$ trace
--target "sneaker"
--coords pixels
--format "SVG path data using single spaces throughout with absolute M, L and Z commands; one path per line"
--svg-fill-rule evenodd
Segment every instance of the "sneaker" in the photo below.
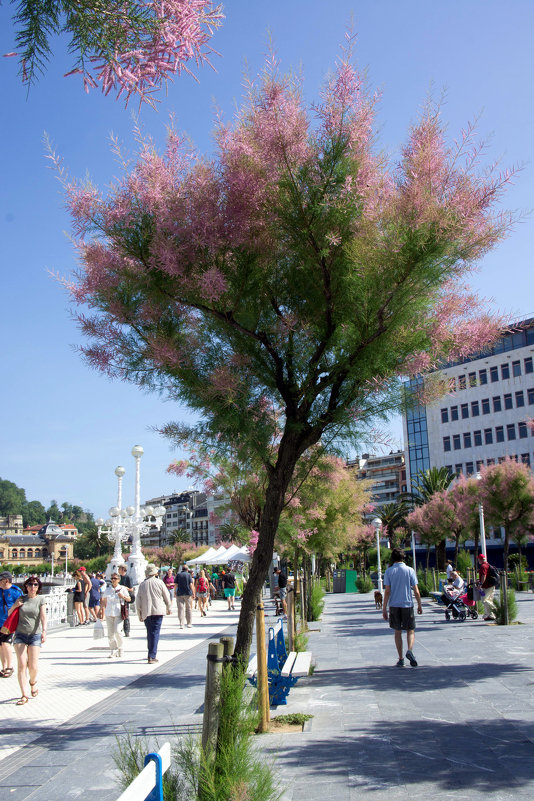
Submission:
M 187 628 L 192 628 L 192 624 L 187 624 Z
M 112 650 L 112 652 L 111 650 L 108 656 L 108 659 L 111 659 L 115 657 L 115 651 Z
M 416 667 L 418 663 L 417 662 L 411 650 L 406 651 L 406 657 L 410 663 L 411 667 Z
M 496 619 L 496 618 L 492 616 L 489 616 L 482 618 L 486 621 L 495 621 Z
M 118 657 L 122 657 L 123 656 L 123 652 L 122 649 L 118 649 L 117 654 Z
M 399 659 L 396 664 L 397 667 L 404 667 L 405 661 L 404 663 L 404 658 L 399 658 Z
M 179 626 L 180 629 L 183 629 L 184 627 L 183 623 L 182 625 L 181 623 Z

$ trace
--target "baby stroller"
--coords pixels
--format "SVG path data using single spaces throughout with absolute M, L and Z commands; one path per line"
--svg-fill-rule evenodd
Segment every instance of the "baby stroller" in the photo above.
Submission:
M 476 607 L 476 602 L 474 599 L 474 584 L 470 582 L 465 593 L 457 595 L 452 595 L 444 588 L 442 596 L 442 600 L 445 605 L 445 620 L 456 619 L 462 622 L 466 620 L 469 616 L 475 621 L 478 617 L 478 613 Z

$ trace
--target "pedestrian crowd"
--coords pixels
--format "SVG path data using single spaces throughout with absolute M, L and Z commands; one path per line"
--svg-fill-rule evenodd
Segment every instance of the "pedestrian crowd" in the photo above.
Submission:
M 135 589 L 124 564 L 111 574 L 109 585 L 102 573 L 88 574 L 83 566 L 73 572 L 74 585 L 72 589 L 75 625 L 95 624 L 95 638 L 107 636 L 110 650 L 108 658 L 123 657 L 124 637 L 130 637 L 130 610 L 134 608 L 140 621 L 145 624 L 147 640 L 147 660 L 149 664 L 158 663 L 157 652 L 163 617 L 172 613 L 172 604 L 175 597 L 180 628 L 192 627 L 193 607 L 197 609 L 202 617 L 207 616 L 208 609 L 219 591 L 228 600 L 228 608 L 233 610 L 237 584 L 236 577 L 230 569 L 209 575 L 203 569 L 194 574 L 185 564 L 176 575 L 170 567 L 160 579 L 160 571 L 154 564 L 147 564 L 145 578 Z M 30 576 L 24 581 L 22 589 L 13 583 L 13 576 L 8 570 L 0 573 L 0 653 L 1 663 L 0 678 L 9 678 L 14 674 L 13 647 L 17 662 L 17 677 L 21 692 L 17 705 L 24 705 L 38 694 L 38 668 L 40 649 L 46 643 L 47 627 L 46 596 L 42 594 L 42 582 L 38 576 Z

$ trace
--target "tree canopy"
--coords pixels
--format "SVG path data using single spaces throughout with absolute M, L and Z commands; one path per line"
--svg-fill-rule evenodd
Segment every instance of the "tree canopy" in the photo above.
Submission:
M 223 452 L 227 447 L 263 461 L 267 477 L 258 540 L 244 597 L 236 647 L 243 654 L 250 640 L 256 596 L 267 572 L 286 492 L 300 458 L 312 445 L 362 438 L 379 415 L 386 415 L 399 404 L 398 379 L 481 349 L 497 335 L 500 323 L 485 312 L 463 283 L 472 265 L 506 234 L 512 219 L 495 208 L 510 176 L 480 169 L 471 129 L 458 145 L 448 145 L 439 110 L 429 103 L 410 131 L 399 160 L 392 163 L 376 149 L 373 127 L 377 97 L 369 92 L 348 51 L 343 55 L 317 103 L 306 110 L 297 78 L 283 75 L 271 57 L 258 81 L 251 84 L 233 125 L 220 121 L 215 132 L 217 151 L 212 158 L 203 158 L 173 130 L 163 155 L 145 141 L 137 163 L 105 196 L 90 184 L 66 183 L 67 199 L 73 218 L 81 269 L 70 286 L 75 302 L 91 308 L 78 314 L 83 333 L 92 340 L 83 350 L 89 363 L 106 373 L 157 391 L 198 411 L 202 418 L 192 435 Z

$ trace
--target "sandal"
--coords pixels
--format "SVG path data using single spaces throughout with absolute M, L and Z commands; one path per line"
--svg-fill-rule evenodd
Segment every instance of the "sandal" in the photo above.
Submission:
M 37 683 L 38 682 L 31 683 L 30 681 L 31 692 L 31 696 L 33 697 L 37 697 L 39 693 L 39 689 L 34 689 L 34 688 Z
M 23 695 L 16 703 L 16 705 L 23 705 L 29 702 L 27 701 L 29 700 L 27 696 Z
M 9 677 L 13 674 L 14 670 L 11 666 L 10 668 L 6 668 L 0 671 L 0 677 L 4 678 L 8 678 Z

